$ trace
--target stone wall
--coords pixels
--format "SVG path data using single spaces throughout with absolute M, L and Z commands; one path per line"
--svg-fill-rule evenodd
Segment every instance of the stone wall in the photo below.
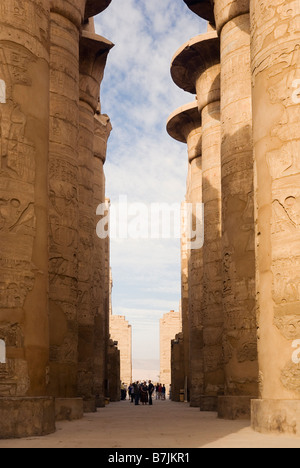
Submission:
M 111 338 L 114 342 L 118 342 L 118 348 L 120 352 L 120 360 L 121 366 L 120 375 L 121 381 L 128 385 L 132 383 L 132 328 L 124 316 L 110 315 L 110 334 Z
M 167 392 L 169 392 L 169 388 L 171 384 L 171 340 L 174 339 L 177 334 L 181 332 L 182 329 L 181 314 L 174 311 L 170 311 L 170 312 L 164 315 L 160 322 L 160 382 L 166 386 Z

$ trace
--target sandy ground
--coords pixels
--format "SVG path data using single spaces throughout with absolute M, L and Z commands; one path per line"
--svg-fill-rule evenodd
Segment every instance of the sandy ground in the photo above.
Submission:
M 135 407 L 127 401 L 118 403 L 110 404 L 107 408 L 101 409 L 95 414 L 88 414 L 81 421 L 57 423 L 57 433 L 41 438 L 33 438 L 9 441 L 0 440 L 0 448 L 300 448 L 300 438 L 272 435 L 263 435 L 252 431 L 247 421 L 230 421 L 218 420 L 215 413 L 202 413 L 196 408 L 190 408 L 188 404 L 184 404 L 169 402 L 154 402 L 154 407 L 144 406 Z

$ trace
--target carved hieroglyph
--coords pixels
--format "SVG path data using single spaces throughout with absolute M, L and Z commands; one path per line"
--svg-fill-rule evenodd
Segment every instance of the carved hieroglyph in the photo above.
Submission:
M 1 246 L 0 261 L 0 339 L 4 341 L 6 348 L 6 362 L 0 365 L 0 396 L 46 395 L 46 371 L 49 359 L 48 348 L 47 271 L 47 197 L 48 134 L 49 120 L 48 110 L 49 94 L 49 55 L 48 51 L 49 29 L 49 9 L 47 0 L 35 0 L 28 2 L 0 2 L 0 242 Z
M 77 359 L 78 337 L 77 310 L 78 290 L 78 163 L 79 88 L 79 25 L 81 20 L 75 16 L 78 12 L 75 4 L 71 10 L 66 2 L 66 10 L 59 8 L 58 1 L 51 3 L 51 37 L 50 60 L 51 71 L 50 88 L 50 137 L 49 160 L 49 276 L 50 338 L 50 371 L 51 395 L 63 397 L 77 397 Z
M 258 248 L 257 271 L 257 283 L 259 310 L 259 359 L 261 378 L 261 395 L 263 399 L 300 399 L 300 370 L 299 361 L 295 352 L 300 335 L 300 169 L 299 161 L 300 149 L 300 106 L 295 91 L 295 84 L 300 77 L 300 2 L 289 0 L 275 0 L 271 2 L 251 0 L 252 53 L 253 106 L 255 162 L 257 174 L 256 197 L 258 220 L 256 239 Z

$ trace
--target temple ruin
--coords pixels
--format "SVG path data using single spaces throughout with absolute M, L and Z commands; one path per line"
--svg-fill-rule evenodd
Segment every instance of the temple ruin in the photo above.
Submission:
M 162 384 L 172 383 L 172 399 L 178 402 L 183 391 L 191 406 L 204 411 L 214 411 L 223 419 L 251 419 L 252 428 L 258 432 L 300 435 L 300 132 L 299 90 L 300 68 L 300 3 L 296 0 L 183 0 L 187 7 L 208 23 L 207 32 L 190 39 L 175 53 L 170 67 L 173 83 L 188 93 L 185 104 L 171 114 L 167 124 L 168 135 L 187 147 L 187 191 L 182 206 L 181 273 L 181 313 L 170 313 L 162 324 Z M 110 401 L 120 401 L 120 379 L 131 383 L 131 330 L 124 318 L 111 318 L 110 240 L 96 236 L 97 206 L 107 203 L 104 170 L 108 140 L 112 129 L 110 118 L 101 111 L 100 89 L 109 52 L 115 46 L 111 41 L 95 33 L 94 16 L 108 8 L 112 0 L 0 0 L 0 428 L 0 439 L 43 436 L 54 432 L 56 421 L 81 419 L 84 413 L 93 413 Z M 193 229 L 199 221 L 199 206 L 203 207 L 204 237 L 198 246 L 190 237 L 185 215 L 188 205 L 192 211 Z M 127 342 L 123 345 L 114 330 L 120 324 Z
M 299 181 L 299 102 L 293 98 L 294 81 L 300 72 L 299 50 L 300 44 L 299 18 L 300 12 L 299 2 L 278 0 L 266 4 L 257 0 L 183 0 L 195 14 L 208 21 L 208 32 L 192 39 L 182 46 L 172 59 L 171 72 L 175 85 L 196 96 L 196 101 L 177 110 L 169 118 L 167 126 L 170 137 L 187 144 L 189 171 L 185 203 L 192 203 L 194 212 L 197 203 L 204 204 L 204 245 L 196 250 L 187 249 L 187 232 L 182 238 L 182 282 L 183 332 L 172 345 L 173 397 L 178 400 L 178 392 L 188 381 L 188 392 L 192 406 L 199 406 L 202 411 L 218 411 L 219 418 L 232 419 L 252 418 L 252 426 L 256 431 L 299 434 L 300 408 L 300 372 L 298 355 L 299 349 Z
M 5 438 L 44 435 L 55 431 L 55 420 L 81 418 L 84 412 L 92 412 L 104 405 L 110 389 L 119 385 L 119 375 L 108 371 L 110 367 L 118 368 L 119 353 L 109 336 L 109 271 L 108 240 L 100 240 L 95 233 L 97 205 L 105 202 L 105 181 L 103 167 L 106 157 L 106 145 L 112 127 L 108 116 L 102 115 L 99 100 L 100 87 L 108 54 L 113 45 L 109 40 L 95 34 L 93 17 L 108 7 L 111 0 L 34 0 L 23 2 L 7 2 L 1 0 L 0 57 L 1 96 L 0 115 L 0 216 L 1 258 L 0 329 L 1 349 L 0 372 L 0 437 Z

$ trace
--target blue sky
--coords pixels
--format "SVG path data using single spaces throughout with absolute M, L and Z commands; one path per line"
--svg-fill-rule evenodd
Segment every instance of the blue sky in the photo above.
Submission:
M 170 72 L 171 59 L 179 47 L 191 38 L 206 31 L 206 24 L 189 10 L 182 0 L 113 0 L 109 8 L 96 18 L 96 32 L 116 44 L 110 53 L 101 90 L 102 111 L 110 116 L 113 128 L 108 147 L 107 161 L 105 166 L 107 195 L 113 203 L 117 202 L 120 195 L 127 195 L 129 202 L 157 203 L 180 203 L 184 200 L 186 188 L 187 154 L 185 145 L 173 141 L 166 132 L 166 122 L 169 115 L 177 108 L 193 100 L 193 96 L 178 89 L 171 79 Z M 113 294 L 113 314 L 125 315 L 133 327 L 133 341 L 134 375 L 142 378 L 141 373 L 147 370 L 150 378 L 159 375 L 159 319 L 171 309 L 178 310 L 180 298 L 180 240 L 112 240 L 111 245 L 111 263 L 114 283 Z

